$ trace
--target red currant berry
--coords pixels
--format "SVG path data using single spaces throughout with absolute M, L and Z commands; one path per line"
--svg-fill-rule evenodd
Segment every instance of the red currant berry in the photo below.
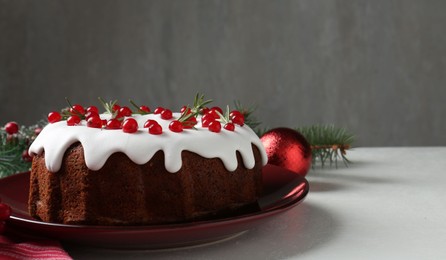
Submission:
M 42 129 L 43 128 L 38 127 L 34 129 L 34 135 L 37 136 L 41 133 Z
M 244 124 L 244 118 L 243 114 L 239 113 L 240 114 L 233 114 L 233 116 L 230 116 L 232 122 L 241 126 L 245 125 Z
M 243 116 L 243 115 L 240 111 L 236 110 L 234 110 L 230 112 L 229 116 L 230 118 L 234 116 Z
M 15 122 L 8 122 L 5 126 L 5 131 L 10 135 L 15 134 L 19 131 L 19 127 L 17 123 Z
M 158 107 L 154 110 L 154 114 L 161 114 L 161 111 L 162 113 L 165 109 L 162 107 Z
M 235 126 L 234 124 L 229 122 L 230 123 L 226 123 L 224 126 L 224 130 L 225 129 L 229 131 L 233 131 L 235 130 Z
M 150 126 L 154 124 L 158 124 L 156 120 L 150 119 L 148 119 L 145 123 L 143 127 L 145 128 L 149 128 Z
M 146 106 L 143 105 L 139 107 L 139 110 L 143 112 L 143 114 L 147 114 L 150 113 L 150 108 Z
M 69 126 L 73 126 L 79 124 L 81 120 L 79 116 L 75 115 L 71 115 L 73 116 L 68 117 L 67 121 L 67 125 Z
M 24 150 L 22 153 L 22 160 L 26 162 L 31 162 L 32 160 L 32 158 L 28 152 L 28 150 Z
M 133 118 L 127 118 L 122 124 L 122 128 L 125 133 L 134 133 L 138 130 L 138 126 L 137 121 Z
M 212 107 L 211 110 L 212 112 L 213 110 L 216 115 L 219 115 L 216 113 L 215 112 L 216 111 L 219 111 L 217 112 L 223 115 L 223 109 L 222 109 L 219 107 Z M 220 116 L 217 117 L 220 118 Z
M 202 121 L 207 120 L 216 120 L 216 118 L 210 113 L 206 113 L 208 114 L 203 115 L 201 119 Z
M 117 119 L 111 119 L 107 121 L 106 125 L 106 129 L 120 129 L 121 127 L 121 122 Z
M 221 108 L 219 107 L 212 107 L 208 113 L 209 113 L 213 115 L 215 119 L 219 119 L 220 117 L 221 116 L 217 113 L 223 114 L 223 112 Z
M 112 111 L 117 111 L 122 107 L 118 104 L 114 104 L 112 107 Z
M 59 112 L 56 112 L 54 111 L 49 113 L 47 119 L 48 117 L 48 122 L 51 123 L 59 122 L 62 118 L 62 117 Z
M 155 120 L 155 123 L 151 124 L 148 128 L 148 132 L 151 134 L 155 135 L 159 135 L 162 134 L 162 128 Z
M 223 114 L 223 110 L 219 107 L 217 106 L 215 106 L 211 108 L 211 110 L 215 110 L 219 112 L 221 114 Z
M 184 128 L 189 129 L 193 128 L 197 123 L 197 119 L 196 118 L 192 116 L 193 117 L 191 117 L 184 122 L 183 123 Z
M 87 120 L 91 117 L 99 117 L 99 114 L 97 112 L 91 111 L 87 111 L 85 115 L 86 120 Z
M 202 118 L 202 127 L 209 127 L 210 123 L 215 121 L 215 119 L 211 118 L 209 119 L 205 119 L 203 120 Z
M 177 120 L 172 121 L 169 125 L 169 129 L 174 132 L 182 132 L 183 130 L 183 126 L 181 122 Z
M 180 110 L 180 111 L 182 114 L 186 114 L 187 115 L 192 113 L 192 110 L 187 106 L 183 106 Z
M 205 107 L 201 109 L 200 114 L 203 115 L 207 114 L 210 110 L 209 108 Z
M 216 110 L 210 110 L 206 115 L 212 116 L 214 120 L 216 120 L 220 118 L 220 116 L 214 111 Z
M 221 123 L 217 121 L 214 121 L 210 123 L 208 127 L 208 129 L 212 132 L 213 132 L 217 133 L 221 131 Z
M 99 111 L 97 107 L 95 106 L 90 106 L 86 108 L 86 110 L 87 114 L 89 112 L 96 112 L 94 113 L 99 114 Z
M 70 109 L 70 111 L 71 115 L 75 115 L 80 116 L 78 115 L 83 115 L 85 114 L 85 110 L 84 109 L 81 105 L 77 104 L 73 105 Z
M 124 106 L 120 108 L 118 112 L 118 116 L 116 117 L 120 118 L 125 117 L 130 117 L 132 114 L 132 112 L 130 108 L 126 106 Z
M 8 219 L 9 219 L 10 216 L 12 211 L 11 210 L 10 206 L 6 204 L 2 203 L 0 203 L 0 221 L 4 221 Z
M 118 119 L 114 118 L 113 118 L 109 120 L 108 120 L 105 126 L 106 129 L 121 129 L 121 123 Z
M 188 121 L 194 123 L 194 125 L 197 124 L 197 118 L 193 116 L 191 117 L 186 121 Z
M 164 109 L 161 113 L 161 118 L 167 120 L 172 119 L 173 115 L 171 110 L 167 109 Z
M 102 128 L 102 121 L 99 116 L 92 116 L 87 119 L 87 125 L 88 127 L 97 128 Z

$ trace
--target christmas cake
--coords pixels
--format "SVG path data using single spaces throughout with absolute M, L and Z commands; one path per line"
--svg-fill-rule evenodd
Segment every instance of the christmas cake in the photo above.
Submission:
M 184 106 L 178 114 L 160 107 L 151 112 L 147 107 L 134 104 L 135 108 L 119 107 L 115 102 L 103 103 L 107 113 L 99 114 L 96 107 L 83 108 L 77 104 L 62 112 L 51 112 L 48 117 L 49 123 L 30 146 L 29 152 L 33 157 L 30 180 L 29 211 L 31 216 L 45 222 L 94 225 L 146 225 L 187 222 L 218 217 L 254 205 L 261 193 L 262 183 L 262 168 L 266 163 L 267 157 L 260 139 L 244 122 L 243 113 L 236 111 L 223 111 L 216 107 L 209 109 L 204 106 L 210 102 L 197 95 L 193 106 Z

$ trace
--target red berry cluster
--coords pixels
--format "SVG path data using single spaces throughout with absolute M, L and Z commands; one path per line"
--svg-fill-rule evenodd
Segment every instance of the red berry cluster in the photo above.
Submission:
M 68 102 L 69 108 L 64 112 L 51 112 L 48 116 L 48 122 L 53 123 L 58 122 L 63 119 L 66 119 L 67 125 L 71 126 L 78 125 L 82 120 L 86 120 L 88 127 L 96 128 L 115 129 L 120 129 L 127 133 L 135 133 L 138 129 L 138 122 L 131 116 L 134 114 L 148 114 L 152 111 L 146 106 L 138 106 L 132 101 L 129 102 L 137 109 L 133 112 L 129 107 L 125 106 L 121 107 L 115 101 L 107 103 L 100 99 L 106 111 L 112 115 L 111 119 L 107 120 L 101 120 L 97 107 L 91 106 L 85 108 L 78 104 L 72 105 Z M 208 128 L 211 132 L 221 132 L 221 123 L 224 123 L 223 128 L 229 131 L 234 131 L 236 125 L 244 126 L 244 118 L 243 114 L 236 110 L 229 112 L 229 109 L 224 117 L 222 108 L 216 107 L 208 108 L 204 106 L 212 101 L 208 100 L 205 101 L 203 96 L 197 95 L 194 101 L 194 107 L 184 106 L 180 109 L 181 114 L 180 117 L 169 124 L 169 131 L 180 133 L 185 129 L 192 129 L 197 123 L 197 116 L 202 114 L 201 122 L 203 127 Z M 144 128 L 148 128 L 148 133 L 156 135 L 162 134 L 163 130 L 161 126 L 156 120 L 151 119 L 144 123 Z M 160 116 L 162 120 L 171 120 L 173 116 L 172 110 L 162 107 L 157 107 L 152 113 Z
M 3 233 L 5 229 L 6 221 L 7 220 L 10 218 L 12 210 L 11 210 L 10 206 L 6 204 L 1 202 L 1 198 L 0 200 L 0 234 L 2 234 Z
M 111 103 L 106 103 L 101 100 L 107 112 L 109 112 L 112 116 L 109 120 L 101 119 L 99 113 L 97 106 L 90 106 L 85 108 L 78 104 L 71 105 L 69 102 L 69 108 L 61 112 L 53 111 L 48 114 L 48 121 L 51 123 L 55 123 L 65 119 L 68 126 L 73 126 L 77 125 L 83 120 L 87 121 L 87 126 L 93 128 L 120 129 L 127 133 L 135 133 L 138 129 L 138 125 L 135 119 L 130 117 L 135 113 L 142 114 L 150 113 L 149 107 L 145 106 L 141 106 L 137 107 L 137 111 L 132 111 L 129 107 L 116 104 L 116 101 Z M 136 105 L 135 103 L 131 101 L 132 104 Z
M 181 132 L 185 129 L 192 129 L 197 123 L 197 118 L 196 118 L 200 111 L 200 108 L 195 108 L 194 111 L 190 108 L 187 106 L 183 106 L 180 110 L 181 114 L 178 120 L 173 120 L 169 125 L 169 129 L 174 132 L 178 132 L 177 133 Z
M 229 112 L 229 108 L 223 116 L 223 110 L 219 107 L 213 107 L 213 108 L 205 110 L 203 115 L 201 119 L 202 125 L 203 127 L 207 127 L 210 131 L 219 133 L 221 130 L 221 124 L 220 122 L 224 123 L 223 128 L 229 131 L 235 131 L 235 125 L 244 126 L 244 117 L 242 113 L 237 110 L 232 110 L 234 111 Z

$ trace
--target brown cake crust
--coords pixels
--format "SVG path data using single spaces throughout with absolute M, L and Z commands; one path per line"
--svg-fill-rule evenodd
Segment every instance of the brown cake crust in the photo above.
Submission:
M 262 189 L 261 156 L 257 147 L 252 145 L 256 163 L 254 169 L 245 169 L 240 153 L 237 153 L 238 167 L 234 172 L 228 172 L 219 158 L 207 159 L 188 151 L 182 151 L 182 167 L 177 173 L 171 173 L 166 170 L 164 164 L 164 155 L 163 151 L 158 151 L 149 162 L 143 165 L 134 164 L 124 153 L 114 153 L 100 170 L 94 171 L 88 169 L 84 162 L 84 152 L 80 143 L 76 143 L 65 152 L 61 168 L 58 172 L 54 173 L 48 171 L 45 165 L 44 153 L 34 156 L 31 171 L 29 205 L 29 211 L 31 216 L 46 222 L 73 224 L 104 225 L 144 225 L 174 223 L 178 223 L 215 217 L 256 203 Z

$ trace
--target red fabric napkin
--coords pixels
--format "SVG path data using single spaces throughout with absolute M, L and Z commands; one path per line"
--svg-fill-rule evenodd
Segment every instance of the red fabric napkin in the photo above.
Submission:
M 47 240 L 26 236 L 22 236 L 15 234 L 11 234 L 11 232 L 7 232 L 7 233 L 0 235 L 0 260 L 29 260 L 46 259 L 61 260 L 72 259 L 68 254 L 62 247 L 58 241 L 51 240 Z

